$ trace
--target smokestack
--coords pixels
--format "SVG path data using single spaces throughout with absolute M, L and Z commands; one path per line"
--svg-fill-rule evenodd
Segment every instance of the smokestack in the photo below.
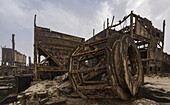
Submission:
M 29 55 L 29 66 L 31 66 L 31 57 Z
M 12 49 L 15 50 L 15 34 L 12 34 Z

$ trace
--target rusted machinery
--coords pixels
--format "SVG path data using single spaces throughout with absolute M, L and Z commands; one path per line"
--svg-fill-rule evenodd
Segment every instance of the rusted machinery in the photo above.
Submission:
M 135 97 L 138 93 L 139 89 L 143 82 L 143 74 L 142 65 L 139 52 L 134 41 L 129 35 L 114 31 L 107 28 L 101 32 L 97 35 L 91 38 L 77 48 L 72 54 L 70 58 L 69 73 L 69 77 L 73 86 L 74 89 L 81 97 L 86 98 L 114 98 L 119 97 L 120 99 L 127 100 L 133 97 Z

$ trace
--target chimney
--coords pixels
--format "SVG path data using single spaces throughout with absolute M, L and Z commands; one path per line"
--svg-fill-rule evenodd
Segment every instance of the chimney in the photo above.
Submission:
M 12 34 L 12 49 L 15 50 L 15 34 Z
M 31 66 L 31 57 L 29 55 L 29 66 Z

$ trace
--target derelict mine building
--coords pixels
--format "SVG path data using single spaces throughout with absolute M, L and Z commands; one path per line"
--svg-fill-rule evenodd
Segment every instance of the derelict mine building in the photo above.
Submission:
M 5 72 L 5 75 L 14 75 L 20 72 L 21 74 L 22 70 L 24 70 L 26 66 L 26 55 L 25 55 L 21 53 L 16 50 L 15 49 L 15 38 L 14 40 L 15 35 L 13 33 L 12 35 L 12 48 L 8 48 L 2 47 L 2 54 L 1 69 L 2 69 L 1 74 L 3 75 Z
M 36 26 L 36 23 L 34 23 L 34 70 L 35 78 L 36 80 L 41 79 L 49 79 L 54 77 L 54 76 L 63 74 L 67 72 L 68 70 L 68 65 L 69 57 L 71 53 L 75 48 L 76 47 L 85 41 L 85 39 L 83 38 L 77 37 L 75 36 L 62 33 L 53 31 L 48 28 L 47 28 Z M 35 19 L 36 21 L 36 17 L 35 15 Z
M 114 16 L 110 25 L 109 23 L 109 19 L 107 19 L 107 26 L 105 29 L 105 22 L 103 26 L 103 31 L 102 31 L 95 35 L 86 42 L 93 40 L 100 40 L 103 38 L 108 36 L 115 31 L 121 34 L 128 34 L 134 41 L 140 53 L 141 59 L 143 66 L 143 70 L 145 74 L 158 73 L 165 72 L 169 72 L 170 62 L 170 56 L 167 54 L 163 52 L 164 45 L 165 27 L 165 19 L 163 22 L 163 26 L 162 30 L 158 29 L 154 27 L 151 21 L 146 18 L 144 18 L 131 12 L 128 16 L 126 16 L 121 20 L 120 20 L 118 24 L 113 24 L 114 18 Z M 83 38 L 73 36 L 62 33 L 51 31 L 50 29 L 37 26 L 36 25 L 36 20 L 35 18 L 34 25 L 34 70 L 35 78 L 36 80 L 41 79 L 45 79 L 54 77 L 56 75 L 62 74 L 68 71 L 69 57 L 70 55 L 78 45 L 80 45 L 85 42 L 85 39 Z M 92 46 L 95 48 L 95 46 L 91 45 Z

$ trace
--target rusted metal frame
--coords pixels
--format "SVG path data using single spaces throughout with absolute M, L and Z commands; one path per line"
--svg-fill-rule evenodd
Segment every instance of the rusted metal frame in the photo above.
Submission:
M 98 49 L 97 49 L 90 51 L 82 53 L 79 53 L 75 55 L 73 55 L 73 57 L 77 56 L 81 56 L 94 54 L 97 52 L 105 50 L 103 49 L 105 48 L 100 48 Z
M 39 61 L 38 66 L 40 66 L 40 64 L 41 64 L 49 58 L 51 57 L 49 56 L 48 56 L 40 62 Z
M 49 51 L 47 51 L 42 47 L 40 43 L 38 45 L 40 49 L 44 51 L 48 56 L 50 56 L 51 59 L 57 64 L 59 64 L 57 65 L 63 68 L 60 62 L 56 59 L 49 53 L 47 52 Z

